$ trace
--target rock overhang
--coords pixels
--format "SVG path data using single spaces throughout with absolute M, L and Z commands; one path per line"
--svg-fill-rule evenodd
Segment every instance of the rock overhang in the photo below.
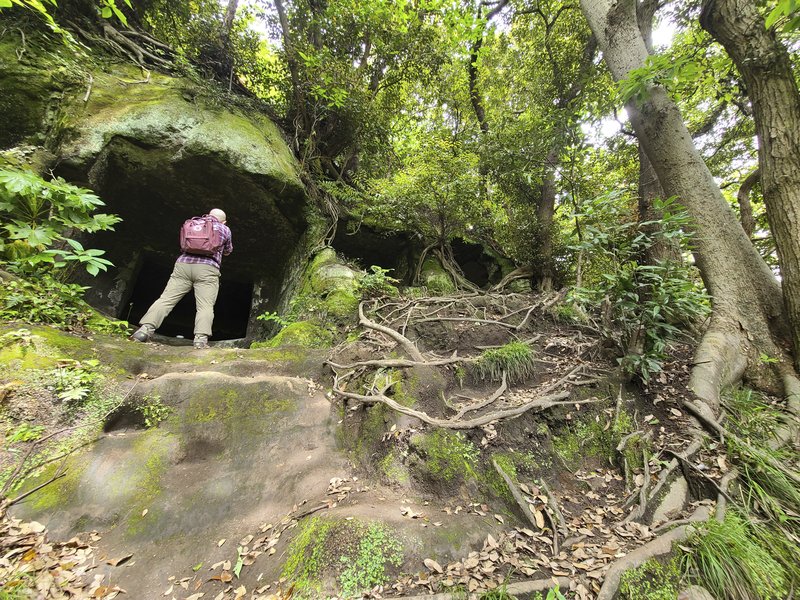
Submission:
M 149 264 L 170 269 L 178 253 L 178 230 L 184 219 L 218 207 L 226 211 L 234 237 L 234 253 L 224 260 L 222 286 L 234 282 L 239 303 L 247 312 L 234 329 L 250 336 L 257 330 L 256 315 L 284 303 L 291 287 L 286 280 L 303 249 L 304 237 L 313 216 L 300 175 L 300 167 L 277 126 L 256 107 L 187 78 L 154 73 L 145 74 L 131 65 L 117 64 L 82 66 L 91 72 L 89 88 L 64 83 L 55 118 L 40 121 L 41 128 L 47 130 L 48 148 L 54 158 L 54 172 L 68 181 L 94 189 L 106 204 L 104 211 L 118 214 L 123 219 L 114 232 L 99 233 L 84 242 L 104 250 L 116 267 L 96 278 L 82 278 L 81 283 L 91 288 L 86 298 L 99 309 L 123 319 L 131 316 L 130 302 L 140 277 L 148 277 Z M 44 60 L 29 65 L 25 72 L 51 83 Z M 33 126 L 31 120 L 12 140 L 23 144 Z M 17 68 L 9 62 L 0 64 L 0 73 Z M 166 284 L 165 277 L 155 287 Z M 224 337 L 239 337 L 228 332 Z

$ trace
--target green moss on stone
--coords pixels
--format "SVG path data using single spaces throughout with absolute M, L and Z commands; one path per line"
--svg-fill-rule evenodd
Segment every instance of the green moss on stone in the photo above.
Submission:
M 402 458 L 397 451 L 392 450 L 379 462 L 379 467 L 384 476 L 391 482 L 405 486 L 410 483 L 410 476 L 407 468 L 403 463 Z
M 449 483 L 461 483 L 469 479 L 476 479 L 477 461 L 480 452 L 466 437 L 463 433 L 444 430 L 436 430 L 430 433 L 421 434 L 412 438 L 412 442 L 420 452 L 423 459 L 421 469 L 424 476 Z
M 360 425 L 358 435 L 352 447 L 354 458 L 364 466 L 369 468 L 373 456 L 380 449 L 383 436 L 387 428 L 386 426 L 389 410 L 383 403 L 365 407 L 365 412 Z
M 130 509 L 127 525 L 126 534 L 132 536 L 140 533 L 148 527 L 157 527 L 160 511 L 151 505 L 160 496 L 163 490 L 162 480 L 168 466 L 168 457 L 172 444 L 169 437 L 156 429 L 142 434 L 133 447 L 133 454 L 132 459 L 135 463 L 135 470 L 132 474 L 126 473 L 127 481 L 118 483 L 123 488 L 133 488 L 133 494 L 127 504 Z M 148 508 L 148 513 L 143 516 L 142 512 Z M 112 478 L 108 485 L 115 485 Z
M 435 257 L 428 257 L 424 262 L 421 271 L 421 280 L 428 290 L 435 293 L 446 294 L 455 292 L 457 288 L 451 277 Z
M 327 348 L 331 346 L 333 342 L 333 336 L 331 332 L 309 321 L 301 321 L 292 323 L 283 329 L 273 338 L 265 342 L 256 342 L 250 347 L 255 348 L 263 347 L 274 348 L 282 346 L 297 346 L 305 348 Z
M 34 511 L 41 512 L 56 510 L 65 505 L 74 501 L 83 474 L 87 466 L 86 461 L 81 461 L 76 454 L 67 461 L 63 476 L 35 492 L 27 500 Z M 19 490 L 20 494 L 30 490 L 54 477 L 58 472 L 60 465 L 53 463 L 45 468 L 39 475 L 26 479 Z
M 594 457 L 606 461 L 613 462 L 617 456 L 616 448 L 621 438 L 632 430 L 632 422 L 629 415 L 625 411 L 621 411 L 614 423 L 609 427 L 605 419 L 597 419 L 595 414 L 588 413 L 579 421 L 567 424 L 553 439 L 554 448 L 569 466 L 577 468 L 584 457 Z M 639 457 L 631 456 L 632 464 L 641 464 L 641 447 L 637 444 L 632 444 L 633 452 L 638 453 Z

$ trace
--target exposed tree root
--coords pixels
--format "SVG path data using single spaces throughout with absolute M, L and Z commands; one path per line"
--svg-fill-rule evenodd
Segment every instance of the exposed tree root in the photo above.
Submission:
M 747 367 L 747 349 L 748 343 L 742 335 L 733 333 L 715 324 L 713 320 L 710 327 L 704 335 L 695 353 L 689 388 L 706 406 L 697 406 L 707 418 L 715 421 L 720 407 L 720 393 L 722 389 L 735 383 L 740 380 Z
M 613 563 L 606 572 L 603 584 L 595 600 L 612 600 L 618 591 L 622 575 L 626 571 L 637 567 L 654 557 L 669 554 L 672 550 L 673 544 L 685 541 L 692 530 L 693 524 L 684 524 L 676 527 L 645 544 Z M 707 520 L 710 514 L 710 508 L 706 506 L 699 506 L 688 520 L 692 522 L 702 522 Z
M 530 525 L 537 529 L 536 521 L 532 517 L 528 506 L 528 502 L 511 478 L 497 463 L 493 458 L 492 463 L 495 470 L 501 477 L 504 481 L 507 487 L 511 493 L 521 512 Z
M 346 364 L 341 364 L 330 361 L 325 362 L 332 367 L 340 369 L 351 369 L 372 366 L 380 368 L 408 368 L 420 366 L 444 366 L 453 364 L 474 362 L 475 359 L 468 357 L 453 357 L 455 358 L 423 360 L 421 361 L 402 359 L 381 359 L 362 361 Z
M 453 418 L 453 420 L 460 420 L 466 413 L 481 409 L 492 404 L 506 392 L 507 388 L 507 380 L 506 373 L 503 371 L 501 384 L 498 388 L 492 395 L 487 398 L 461 408 Z
M 505 276 L 496 285 L 492 287 L 490 291 L 495 292 L 503 291 L 511 282 L 521 279 L 530 279 L 533 275 L 533 271 L 531 267 L 522 267 L 516 269 Z
M 565 577 L 552 577 L 548 579 L 533 580 L 516 582 L 505 585 L 504 590 L 511 596 L 517 595 L 530 594 L 547 591 L 558 585 L 561 590 L 569 590 L 570 579 Z M 462 600 L 464 596 L 463 592 L 447 592 L 438 594 L 424 595 L 420 595 L 396 597 L 394 600 Z
M 396 341 L 415 362 L 425 363 L 424 357 L 414 344 L 407 338 L 392 328 L 381 325 L 367 318 L 364 313 L 364 302 L 359 304 L 359 323 L 365 327 L 384 333 Z
M 134 55 L 136 64 L 143 67 L 147 64 L 149 64 L 170 70 L 175 66 L 172 63 L 154 54 L 145 48 L 122 34 L 106 22 L 103 26 L 102 30 L 105 37 Z
M 776 469 L 784 474 L 800 487 L 800 475 L 784 465 L 768 452 L 755 447 L 721 425 L 715 420 L 706 418 L 703 409 L 694 402 L 687 400 L 682 404 L 711 431 L 719 436 L 721 440 L 727 438 L 732 440 L 736 445 L 750 454 L 766 462 Z
M 474 429 L 493 422 L 514 418 L 534 409 L 544 410 L 561 405 L 570 406 L 594 403 L 601 401 L 597 399 L 563 402 L 571 396 L 571 392 L 567 391 L 543 396 L 515 407 L 491 412 L 476 418 L 466 420 L 442 419 L 432 417 L 421 411 L 418 411 L 402 405 L 382 393 L 366 395 L 343 391 L 335 382 L 333 392 L 341 397 L 359 401 L 366 404 L 374 404 L 381 403 L 402 414 L 416 418 L 425 423 L 438 427 L 457 430 Z

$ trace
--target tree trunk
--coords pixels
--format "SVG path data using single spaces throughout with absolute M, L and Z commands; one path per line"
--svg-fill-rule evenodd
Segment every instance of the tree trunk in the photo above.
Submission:
M 719 411 L 719 390 L 740 378 L 754 352 L 765 352 L 773 357 L 783 354 L 773 339 L 772 323 L 781 323 L 784 319 L 779 283 L 750 242 L 694 145 L 680 112 L 663 87 L 650 85 L 641 104 L 630 101 L 626 107 L 635 132 L 667 195 L 676 197 L 686 207 L 693 222 L 695 259 L 713 303 L 711 323 L 696 352 L 690 387 L 714 414 Z M 616 80 L 625 79 L 632 70 L 644 67 L 648 53 L 637 22 L 636 0 L 581 0 L 581 6 L 599 43 L 609 69 Z
M 553 255 L 554 220 L 556 195 L 555 178 L 555 173 L 559 163 L 562 139 L 559 135 L 554 145 L 548 152 L 545 159 L 540 197 L 538 201 L 536 213 L 539 238 L 539 248 L 540 258 L 533 266 L 533 279 L 539 291 L 544 292 L 552 291 L 554 280 Z
M 752 189 L 760 180 L 760 170 L 756 169 L 748 175 L 742 183 L 737 193 L 737 198 L 740 210 L 740 220 L 747 237 L 752 238 L 755 228 L 755 222 L 752 210 L 752 206 L 749 196 Z
M 641 230 L 656 241 L 646 250 L 642 259 L 647 265 L 655 265 L 658 261 L 671 260 L 676 262 L 681 261 L 681 249 L 678 244 L 657 235 L 661 227 L 653 221 L 659 221 L 663 215 L 654 208 L 653 204 L 656 199 L 665 199 L 665 195 L 657 175 L 640 143 L 638 148 L 639 166 L 638 205 L 638 217 Z M 644 0 L 637 3 L 637 22 L 648 53 L 653 54 L 652 35 L 652 24 L 659 3 L 658 0 Z M 651 223 L 646 226 L 642 223 Z
M 787 311 L 794 347 L 795 366 L 800 371 L 800 96 L 789 56 L 772 31 L 767 31 L 764 20 L 752 0 L 703 0 L 700 24 L 722 44 L 743 77 L 752 106 L 759 145 L 759 167 L 766 213 L 775 240 L 782 277 L 783 296 Z
M 222 31 L 223 48 L 227 51 L 229 50 L 230 36 L 238 5 L 239 0 L 229 0 L 226 10 L 223 22 Z

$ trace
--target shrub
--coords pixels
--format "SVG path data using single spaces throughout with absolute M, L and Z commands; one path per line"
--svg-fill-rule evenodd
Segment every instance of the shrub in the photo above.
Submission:
M 101 270 L 105 271 L 112 264 L 102 257 L 104 251 L 96 249 L 86 249 L 72 236 L 112 229 L 121 219 L 114 215 L 94 212 L 105 204 L 89 190 L 72 185 L 59 178 L 47 182 L 31 170 L 0 169 L 0 217 L 5 224 L 0 229 L 0 255 L 8 264 L 11 270 L 22 274 L 59 273 L 59 278 L 64 282 L 75 266 L 82 265 L 90 275 L 97 275 Z

